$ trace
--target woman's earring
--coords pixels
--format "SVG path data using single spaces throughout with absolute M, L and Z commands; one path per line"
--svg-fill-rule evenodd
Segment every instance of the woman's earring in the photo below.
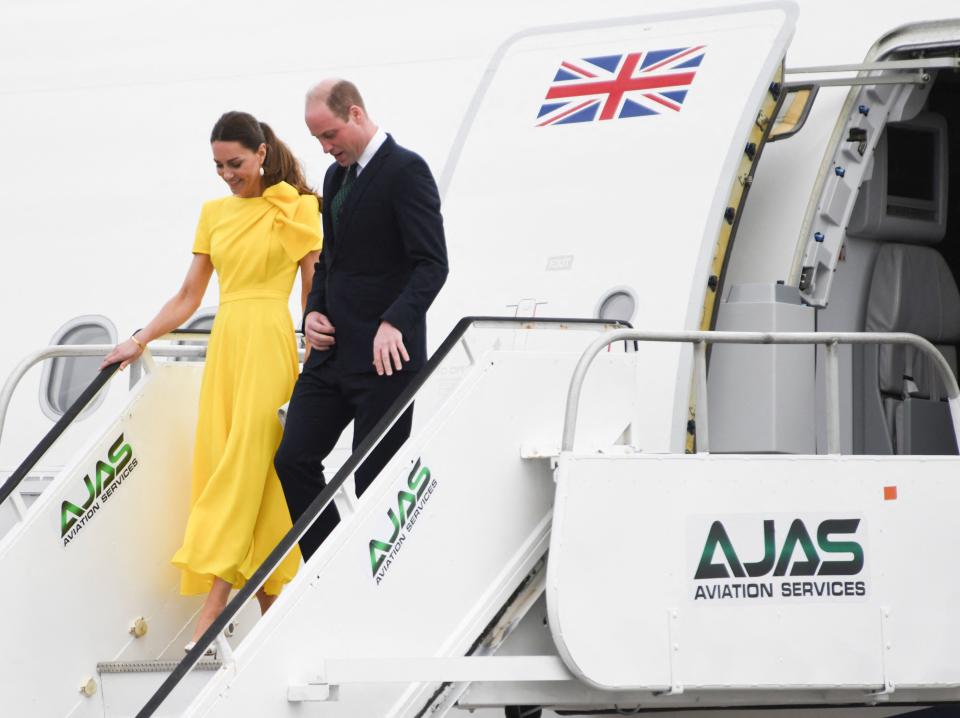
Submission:
M 262 178 L 264 175 L 264 168 L 262 164 L 261 165 L 259 169 L 259 174 Z

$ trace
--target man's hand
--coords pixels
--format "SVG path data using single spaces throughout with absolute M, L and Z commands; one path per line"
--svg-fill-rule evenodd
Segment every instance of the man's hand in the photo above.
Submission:
M 335 345 L 335 329 L 325 314 L 315 311 L 310 313 L 305 317 L 304 327 L 305 337 L 308 344 L 315 349 L 319 351 L 328 351 Z
M 386 321 L 381 321 L 373 345 L 373 361 L 378 375 L 392 376 L 394 368 L 399 372 L 402 368 L 401 358 L 408 363 L 410 359 L 402 340 L 402 333 Z

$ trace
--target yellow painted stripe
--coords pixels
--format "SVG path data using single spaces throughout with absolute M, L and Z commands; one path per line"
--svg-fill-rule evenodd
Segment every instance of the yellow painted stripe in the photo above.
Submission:
M 733 225 L 724 220 L 716 243 L 710 268 L 710 276 L 718 277 L 714 290 L 707 286 L 698 329 L 705 331 L 713 329 L 718 296 L 723 286 L 723 273 L 734 236 L 734 229 L 737 225 L 759 158 L 777 107 L 778 100 L 768 92 L 761 107 L 747 143 L 753 143 L 757 148 L 752 159 L 744 152 L 731 185 L 731 189 L 726 207 L 734 207 L 736 215 Z M 695 376 L 692 376 L 689 397 L 688 420 L 696 420 Z M 695 435 L 688 432 L 686 439 L 686 453 L 695 452 Z M 783 85 L 783 62 L 770 82 Z

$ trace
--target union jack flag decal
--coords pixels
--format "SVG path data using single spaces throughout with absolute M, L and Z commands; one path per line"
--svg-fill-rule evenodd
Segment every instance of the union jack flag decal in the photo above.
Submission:
M 705 54 L 704 45 L 692 47 L 660 50 L 588 58 L 562 62 L 539 110 L 537 126 L 586 122 L 653 115 L 669 111 L 678 113 Z

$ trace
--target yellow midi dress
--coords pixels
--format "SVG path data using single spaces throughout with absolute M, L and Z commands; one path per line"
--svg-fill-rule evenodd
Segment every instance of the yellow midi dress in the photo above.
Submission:
M 292 525 L 273 459 L 283 434 L 276 410 L 290 398 L 299 371 L 294 331 L 288 303 L 300 258 L 321 248 L 320 220 L 317 197 L 300 194 L 290 185 L 282 181 L 266 189 L 260 198 L 225 197 L 203 204 L 192 252 L 210 255 L 219 280 L 220 303 L 211 334 L 201 388 L 193 467 L 191 506 L 183 543 L 171 561 L 182 570 L 181 591 L 184 595 L 208 593 L 216 576 L 238 588 L 244 584 Z M 268 594 L 276 595 L 296 573 L 301 557 L 298 548 L 291 552 L 263 585 Z

